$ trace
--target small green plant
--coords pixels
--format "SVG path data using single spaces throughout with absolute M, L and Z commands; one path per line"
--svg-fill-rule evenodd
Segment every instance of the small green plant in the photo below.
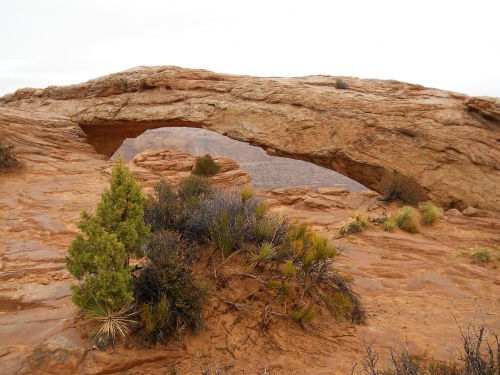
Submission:
M 347 221 L 340 227 L 339 232 L 340 236 L 345 236 L 349 234 L 357 233 L 371 228 L 372 227 L 366 215 L 360 212 L 355 212 L 352 217 L 352 218 Z
M 241 195 L 241 199 L 244 205 L 251 197 L 255 196 L 254 195 L 254 191 L 252 187 L 250 186 L 247 186 L 243 187 L 240 193 Z
M 289 316 L 296 320 L 300 321 L 302 323 L 310 323 L 314 318 L 316 314 L 312 308 L 298 308 L 291 311 L 290 310 Z
M 194 169 L 193 169 L 191 174 L 206 177 L 210 177 L 216 174 L 220 169 L 220 165 L 215 162 L 210 154 L 205 154 L 207 155 L 197 157 L 195 163 Z
M 350 318 L 354 312 L 355 308 L 355 304 L 354 303 L 349 295 L 341 291 L 334 293 L 332 297 L 328 297 L 326 300 L 326 305 L 334 317 L 338 320 L 346 318 Z
M 346 89 L 348 88 L 348 84 L 343 80 L 341 79 L 337 79 L 335 82 L 335 88 L 338 89 Z
M 141 317 L 145 324 L 145 328 L 148 333 L 156 331 L 162 331 L 168 326 L 170 317 L 170 304 L 165 294 L 163 292 L 157 304 L 152 301 L 146 303 L 141 306 Z
M 491 253 L 487 248 L 480 246 L 476 246 L 470 256 L 473 264 L 480 264 L 480 265 L 491 262 L 492 258 Z
M 393 233 L 395 230 L 397 226 L 396 218 L 392 213 L 388 213 L 386 221 L 383 224 L 383 229 L 388 232 Z
M 420 205 L 420 209 L 422 212 L 422 221 L 424 225 L 432 225 L 436 223 L 438 221 L 440 217 L 439 210 L 437 206 L 434 202 L 430 201 L 426 201 L 428 202 L 422 203 Z
M 379 199 L 391 202 L 399 200 L 408 205 L 416 205 L 420 202 L 424 201 L 426 197 L 425 193 L 422 187 L 418 184 L 413 176 L 404 176 L 396 172 L 392 172 L 384 176 L 381 180 L 378 186 L 377 191 L 381 193 L 384 197 Z
M 419 231 L 418 224 L 418 218 L 415 211 L 412 207 L 408 206 L 404 206 L 398 213 L 396 217 L 396 223 L 399 228 L 407 232 L 412 233 L 416 233 Z

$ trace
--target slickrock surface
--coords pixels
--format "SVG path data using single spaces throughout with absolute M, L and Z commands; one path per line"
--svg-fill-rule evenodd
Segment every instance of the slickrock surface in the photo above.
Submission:
M 165 179 L 174 186 L 178 186 L 181 181 L 190 175 L 195 163 L 196 158 L 188 153 L 183 152 L 170 149 L 156 149 L 143 152 L 135 156 L 132 161 L 128 164 L 131 171 L 133 172 L 137 179 L 144 182 L 144 187 L 149 188 L 153 187 L 161 178 Z M 251 176 L 247 173 L 239 169 L 239 164 L 232 160 L 225 157 L 215 157 L 214 161 L 221 166 L 217 174 L 211 177 L 213 185 L 220 188 L 241 187 L 251 183 Z
M 500 211 L 500 99 L 484 97 L 471 98 L 460 94 L 395 81 L 367 80 L 343 77 L 349 88 L 342 90 L 334 88 L 338 77 L 316 76 L 297 78 L 264 78 L 218 74 L 212 72 L 167 66 L 163 67 L 141 67 L 99 78 L 77 85 L 39 89 L 26 88 L 0 98 L 0 103 L 8 107 L 62 114 L 80 125 L 98 152 L 110 156 L 127 137 L 134 137 L 148 129 L 169 126 L 202 127 L 263 148 L 270 154 L 305 160 L 341 173 L 374 190 L 383 176 L 392 171 L 405 176 L 414 175 L 429 197 L 445 207 L 454 207 L 462 210 L 468 207 Z
M 277 212 L 281 212 L 287 219 L 310 223 L 343 250 L 337 266 L 355 277 L 355 290 L 360 294 L 368 315 L 366 325 L 359 326 L 322 320 L 306 331 L 289 319 L 274 320 L 267 336 L 240 322 L 237 311 L 215 298 L 205 313 L 207 327 L 196 335 L 184 334 L 182 340 L 172 339 L 166 348 L 143 348 L 132 339 L 127 349 L 120 346 L 106 352 L 90 350 L 88 338 L 81 338 L 74 319 L 75 309 L 70 300 L 69 286 L 72 280 L 64 265 L 65 253 L 77 230 L 75 224 L 82 209 L 93 210 L 103 189 L 108 186 L 110 161 L 85 143 L 85 135 L 75 122 L 65 116 L 0 107 L 0 130 L 5 130 L 24 164 L 20 170 L 0 176 L 0 374 L 104 374 L 125 372 L 129 374 L 163 374 L 172 366 L 181 374 L 200 374 L 199 362 L 206 368 L 219 364 L 232 373 L 252 373 L 251 365 L 262 373 L 266 365 L 276 374 L 346 374 L 354 362 L 360 360 L 361 339 L 376 339 L 376 347 L 386 356 L 390 346 L 404 349 L 406 337 L 413 353 L 429 358 L 449 359 L 449 351 L 460 347 L 460 334 L 453 320 L 453 314 L 464 326 L 480 313 L 493 331 L 500 332 L 500 273 L 497 260 L 486 266 L 471 264 L 468 258 L 458 257 L 460 251 L 478 245 L 488 246 L 496 257 L 500 241 L 500 221 L 497 215 L 469 209 L 467 216 L 454 209 L 446 211 L 442 220 L 435 226 L 422 228 L 421 233 L 413 235 L 398 230 L 394 233 L 385 233 L 378 225 L 368 231 L 345 238 L 338 237 L 338 227 L 356 211 L 366 211 L 374 220 L 398 208 L 377 201 L 377 195 L 371 192 L 351 193 L 342 189 L 277 189 L 260 193 Z M 90 331 L 90 327 L 81 326 L 82 331 Z

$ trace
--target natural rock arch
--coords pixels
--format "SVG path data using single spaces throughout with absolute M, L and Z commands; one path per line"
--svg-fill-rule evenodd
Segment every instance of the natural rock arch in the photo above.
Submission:
M 171 126 L 200 127 L 264 148 L 269 154 L 304 160 L 339 172 L 375 190 L 383 175 L 393 172 L 403 175 L 413 175 L 429 197 L 445 207 L 465 208 L 471 206 L 500 211 L 500 100 L 492 98 L 473 98 L 458 94 L 395 81 L 367 80 L 344 78 L 348 85 L 347 89 L 334 88 L 337 77 L 317 76 L 298 78 L 262 78 L 217 74 L 209 71 L 184 69 L 176 67 L 141 67 L 92 80 L 82 84 L 63 87 L 49 87 L 43 90 L 23 89 L 0 99 L 0 103 L 10 107 L 63 114 L 79 124 L 97 151 L 109 156 L 119 147 L 125 138 L 137 136 L 148 129 Z

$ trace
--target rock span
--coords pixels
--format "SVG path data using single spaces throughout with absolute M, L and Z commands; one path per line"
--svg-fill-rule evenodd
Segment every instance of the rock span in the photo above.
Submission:
M 429 197 L 446 208 L 454 207 L 465 210 L 468 206 L 500 212 L 500 99 L 484 97 L 474 98 L 459 94 L 395 81 L 367 80 L 343 78 L 348 85 L 347 89 L 335 89 L 336 76 L 315 76 L 296 78 L 263 78 L 219 74 L 202 70 L 168 67 L 140 67 L 92 80 L 82 84 L 42 89 L 21 89 L 0 99 L 2 105 L 20 109 L 51 112 L 67 116 L 81 127 L 98 153 L 110 156 L 127 137 L 135 137 L 148 129 L 171 126 L 200 127 L 220 133 L 234 139 L 262 147 L 273 155 L 304 160 L 341 173 L 374 190 L 383 176 L 393 171 L 404 176 L 413 175 Z

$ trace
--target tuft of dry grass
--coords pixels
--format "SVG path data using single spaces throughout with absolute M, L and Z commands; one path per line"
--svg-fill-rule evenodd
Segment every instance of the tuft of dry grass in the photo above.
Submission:
M 387 214 L 387 218 L 383 225 L 383 229 L 388 232 L 393 233 L 397 227 L 396 218 L 392 213 Z
M 422 221 L 424 225 L 432 225 L 436 223 L 439 219 L 440 217 L 439 210 L 437 206 L 434 202 L 430 201 L 428 201 L 424 203 L 421 203 L 419 207 L 422 212 Z
M 357 233 L 371 228 L 372 226 L 367 217 L 364 213 L 359 212 L 355 212 L 352 217 L 352 218 L 347 221 L 343 223 L 339 230 L 339 234 L 344 237 L 349 234 Z
M 404 206 L 398 213 L 396 217 L 396 223 L 399 228 L 407 232 L 412 233 L 416 233 L 419 231 L 418 224 L 418 217 L 415 211 L 412 207 L 408 206 Z
M 492 261 L 492 256 L 490 250 L 485 247 L 476 245 L 473 252 L 470 256 L 473 264 L 477 264 L 482 265 L 486 263 L 488 263 Z

